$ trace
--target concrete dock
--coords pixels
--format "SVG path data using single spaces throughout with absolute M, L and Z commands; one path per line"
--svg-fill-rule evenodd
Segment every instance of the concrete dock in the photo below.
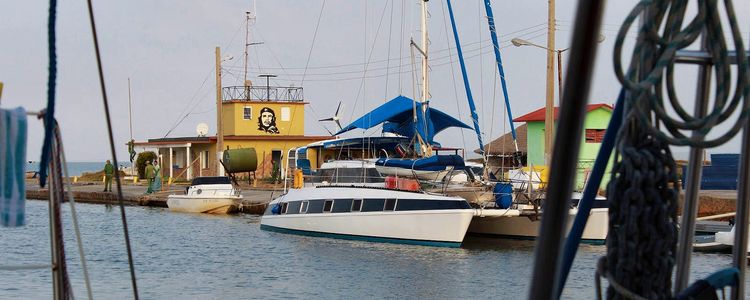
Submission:
M 163 190 L 152 194 L 145 194 L 147 187 L 145 184 L 134 184 L 130 182 L 122 185 L 123 199 L 125 205 L 136 206 L 167 207 L 166 202 L 168 194 L 183 194 L 188 184 L 182 184 L 164 185 Z M 113 192 L 103 192 L 104 186 L 101 182 L 81 182 L 73 184 L 72 193 L 75 201 L 81 203 L 106 204 L 118 205 L 117 192 L 116 184 L 113 184 Z M 273 187 L 255 188 L 245 185 L 241 185 L 243 200 L 240 212 L 251 214 L 262 214 L 265 210 L 272 198 L 282 193 L 282 187 L 275 188 Z M 27 199 L 45 200 L 49 200 L 49 193 L 47 188 L 40 188 L 37 181 L 27 180 L 26 187 Z

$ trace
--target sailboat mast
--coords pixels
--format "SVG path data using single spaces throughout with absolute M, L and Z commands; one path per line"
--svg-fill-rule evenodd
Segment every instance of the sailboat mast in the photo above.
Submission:
M 429 80 L 428 73 L 429 75 L 428 58 L 428 39 L 427 16 L 427 9 L 426 4 L 428 0 L 423 0 L 421 3 L 421 31 L 422 37 L 421 41 L 422 43 L 421 48 L 423 56 L 422 57 L 422 93 L 423 113 L 427 110 L 427 104 L 429 100 Z

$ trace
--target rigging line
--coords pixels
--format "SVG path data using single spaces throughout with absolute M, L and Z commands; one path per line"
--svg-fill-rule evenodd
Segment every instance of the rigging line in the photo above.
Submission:
M 110 148 L 114 165 L 119 165 L 117 160 L 111 121 L 102 65 L 96 29 L 92 4 L 92 0 L 87 0 L 89 17 L 92 33 L 99 76 L 99 80 L 106 119 Z M 139 299 L 131 247 L 130 242 L 123 198 L 122 188 L 120 179 L 119 172 L 115 172 L 115 180 L 117 188 L 117 197 L 120 208 L 127 253 L 132 285 L 135 299 Z
M 377 41 L 387 6 L 387 2 L 383 8 L 378 26 L 370 48 L 370 52 L 367 56 L 367 60 L 364 66 L 363 76 L 360 78 L 362 79 L 358 90 L 349 120 L 350 122 L 353 118 L 355 109 L 358 102 L 359 98 L 362 93 L 365 83 L 366 76 L 370 61 L 372 57 L 373 51 Z M 363 94 L 363 111 L 364 109 L 364 96 Z M 364 51 L 367 51 L 366 47 Z
M 459 102 L 458 100 L 459 98 L 457 90 L 455 73 L 454 71 L 455 67 L 452 55 L 453 54 L 449 53 L 450 61 L 451 80 L 453 87 L 454 97 L 459 117 L 459 121 L 463 122 L 462 114 Z M 444 29 L 446 36 L 448 38 L 449 34 L 447 26 L 448 22 L 446 19 L 445 6 L 441 5 L 443 15 L 443 19 Z M 464 131 L 462 128 L 460 132 L 462 139 L 461 138 L 463 149 L 466 149 L 466 145 Z M 449 47 L 451 42 L 449 37 L 447 40 Z M 481 148 L 484 145 L 480 145 Z
M 387 65 L 386 67 L 387 71 L 385 81 L 385 92 L 383 100 L 385 103 L 388 96 L 388 84 L 389 78 L 390 73 L 388 69 L 390 68 L 390 61 L 391 45 L 393 21 L 393 0 L 390 1 L 391 7 L 389 25 L 389 31 L 387 51 Z
M 484 57 L 480 55 L 479 57 L 480 81 L 479 79 L 480 87 L 480 108 L 482 111 L 482 125 L 481 123 L 482 128 L 486 128 L 487 125 L 486 120 L 486 111 L 484 107 L 485 98 L 484 93 L 484 77 L 485 79 L 483 68 L 484 61 Z M 482 14 L 482 5 L 478 3 L 477 8 L 477 22 L 478 26 L 477 28 L 481 41 L 481 36 L 484 31 L 482 28 L 483 17 L 487 17 Z M 485 153 L 485 161 L 487 156 Z M 484 167 L 487 167 L 486 162 Z
M 347 77 L 328 79 L 307 79 L 307 81 L 321 82 L 344 81 L 357 80 L 361 80 L 364 77 L 361 76 L 359 77 Z M 368 79 L 379 78 L 386 76 L 383 74 L 379 74 L 377 75 L 371 75 L 363 76 Z M 445 63 L 437 64 L 431 64 L 431 69 L 437 69 L 435 68 L 445 66 L 449 63 Z M 467 59 L 490 53 L 489 51 L 485 51 L 487 52 L 482 52 L 474 55 L 466 56 Z M 503 49 L 508 47 L 512 44 L 506 44 L 508 45 L 501 46 L 497 49 Z M 282 81 L 293 82 L 293 80 L 275 79 L 278 81 Z M 541 36 L 547 33 L 543 33 L 535 37 Z M 406 71 L 402 73 L 407 73 Z
M 71 211 L 72 221 L 76 238 L 84 278 L 84 282 L 86 287 L 88 299 L 93 299 L 92 292 L 86 260 L 79 227 L 77 211 L 76 211 L 74 198 L 72 194 L 72 186 L 70 179 L 67 162 L 63 145 L 61 132 L 59 124 L 55 127 L 58 138 L 56 142 L 58 145 L 60 152 L 63 175 L 65 176 L 64 183 L 68 189 L 65 192 L 69 202 Z
M 281 69 L 284 74 L 288 77 L 289 77 L 287 70 L 291 68 L 286 68 L 283 66 L 273 50 L 269 44 L 263 44 L 263 48 L 267 50 L 271 55 L 271 56 L 274 60 L 279 66 L 281 68 L 272 68 L 266 67 L 266 69 Z M 265 38 L 260 31 L 256 31 L 258 32 L 254 32 L 263 40 L 267 40 Z M 309 68 L 305 68 L 303 69 L 307 69 Z M 297 68 L 300 69 L 302 68 Z
M 188 105 L 186 105 L 175 120 L 178 123 L 173 123 L 173 125 L 167 132 L 164 136 L 165 139 L 176 127 L 180 125 L 181 121 L 186 117 L 182 114 L 189 114 L 192 110 L 187 110 L 187 107 L 191 107 L 192 104 L 193 110 L 196 106 L 193 103 L 201 98 L 196 98 L 197 95 L 205 85 L 205 84 L 210 76 L 214 71 L 214 67 L 212 66 L 207 73 L 200 87 L 196 90 L 191 98 Z M 245 26 L 246 19 L 244 19 L 237 28 L 233 36 L 230 40 L 223 48 L 230 48 L 233 44 L 242 28 Z
M 546 30 L 547 29 L 543 28 L 530 32 L 515 37 L 524 37 L 531 40 L 546 34 Z M 312 76 L 319 76 L 341 74 L 356 73 L 361 71 L 339 71 L 337 72 L 315 73 L 307 73 L 307 75 Z M 486 45 L 484 46 L 480 46 L 476 48 L 470 48 L 463 53 L 471 53 L 480 52 L 487 48 L 491 48 L 493 45 Z M 448 55 L 437 56 L 433 55 L 431 57 L 431 61 L 437 61 L 446 60 L 448 57 Z M 500 43 L 505 43 L 505 46 L 509 46 L 512 39 L 505 39 L 503 40 L 499 40 Z M 385 67 L 378 68 L 369 68 L 370 71 L 377 70 L 385 70 Z M 240 70 L 241 67 L 223 67 L 227 69 Z M 297 73 L 287 74 L 293 76 L 300 76 L 303 74 Z M 359 66 L 364 64 L 351 64 L 350 66 Z M 529 37 L 525 37 L 531 34 L 535 34 L 535 35 Z M 397 66 L 393 66 L 392 69 L 398 68 Z M 298 68 L 286 68 L 289 69 L 300 69 Z M 403 67 L 407 64 L 402 64 Z M 540 32 L 543 34 L 536 34 Z M 466 57 L 472 57 L 471 55 Z M 382 62 L 386 60 L 381 60 Z M 375 64 L 371 62 L 370 64 Z M 251 70 L 254 68 L 250 68 Z
M 286 67 L 274 68 L 266 67 L 266 69 L 288 69 L 286 70 L 322 69 L 341 68 L 345 67 L 360 66 L 366 63 L 350 63 L 348 64 L 344 64 L 325 66 L 292 67 Z M 534 26 L 519 30 L 510 33 L 500 34 L 497 37 L 521 37 L 541 31 L 545 31 L 546 33 L 547 28 L 536 28 L 540 26 Z M 432 57 L 437 58 L 441 57 L 444 58 L 448 56 L 435 56 L 438 53 L 454 51 L 456 47 L 451 47 L 449 48 L 445 48 L 433 50 L 431 48 Z M 462 47 L 470 50 L 472 45 L 481 45 L 490 40 L 488 39 L 481 40 L 468 43 L 462 43 Z M 369 64 L 385 63 L 389 59 L 381 59 L 379 60 L 371 60 Z M 530 29 L 535 29 L 528 32 L 514 35 L 516 33 L 529 30 Z M 256 32 L 261 38 L 265 39 L 260 32 Z M 392 58 L 391 61 L 400 60 L 400 58 Z M 491 46 L 479 46 L 479 48 L 485 48 Z M 477 51 L 475 49 L 470 51 Z M 506 40 L 510 42 L 510 39 Z M 464 52 L 470 52 L 468 50 Z
M 165 134 L 162 138 L 165 138 L 175 129 L 179 126 L 182 122 L 192 111 L 200 102 L 194 101 L 197 99 L 201 99 L 197 97 L 197 96 L 204 86 L 207 81 L 209 77 L 214 71 L 210 71 L 206 76 L 203 81 L 201 85 L 195 92 L 188 105 L 185 106 L 173 125 Z M 191 105 L 193 106 L 190 110 L 186 109 Z M 205 96 L 206 92 L 204 92 L 202 96 Z
M 327 0 L 323 0 L 320 10 L 318 18 L 314 32 L 313 37 L 310 48 L 308 54 L 306 64 L 300 85 L 304 85 L 305 75 L 307 72 L 307 68 L 309 64 L 311 56 L 315 43 L 320 23 L 324 9 L 326 1 Z

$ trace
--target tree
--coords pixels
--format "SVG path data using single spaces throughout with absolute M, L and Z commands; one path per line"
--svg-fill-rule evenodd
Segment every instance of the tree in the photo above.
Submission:
M 145 170 L 146 162 L 148 161 L 152 161 L 158 158 L 157 157 L 157 156 L 154 152 L 150 151 L 146 151 L 138 154 L 138 156 L 136 160 L 136 165 L 138 172 L 139 179 L 140 178 L 146 178 L 145 174 Z

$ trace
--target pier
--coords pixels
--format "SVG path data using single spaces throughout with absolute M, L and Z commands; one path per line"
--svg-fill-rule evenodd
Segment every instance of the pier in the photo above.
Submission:
M 167 207 L 167 196 L 171 194 L 183 194 L 188 184 L 180 184 L 164 185 L 164 190 L 151 194 L 145 194 L 147 187 L 145 184 L 135 184 L 130 182 L 122 184 L 123 198 L 125 205 L 134 206 Z M 265 210 L 268 204 L 273 198 L 282 193 L 283 188 L 266 187 L 254 188 L 246 184 L 241 184 L 243 199 L 242 205 L 240 209 L 241 213 L 261 215 Z M 79 182 L 73 184 L 72 193 L 74 200 L 78 203 L 105 204 L 118 205 L 117 193 L 115 185 L 113 183 L 113 192 L 103 192 L 104 186 L 101 182 Z M 37 181 L 27 180 L 26 185 L 27 199 L 44 200 L 48 200 L 49 193 L 47 188 L 39 188 Z

